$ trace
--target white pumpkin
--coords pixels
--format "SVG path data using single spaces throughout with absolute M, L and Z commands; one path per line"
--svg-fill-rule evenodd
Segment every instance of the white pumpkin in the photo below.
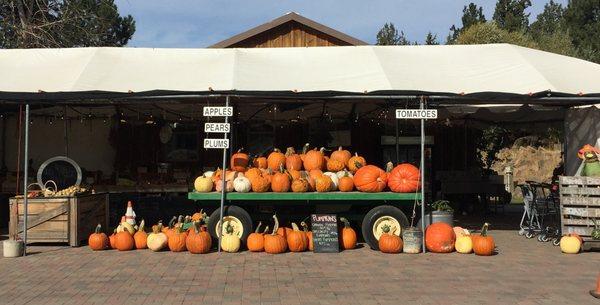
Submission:
M 147 244 L 148 248 L 155 252 L 160 251 L 166 247 L 168 243 L 168 239 L 167 235 L 161 232 L 162 225 L 157 225 L 157 226 L 153 226 L 153 232 L 148 235 L 147 238 Z
M 339 183 L 339 179 L 336 173 L 330 172 L 326 172 L 322 174 L 330 177 L 332 181 L 332 183 L 330 191 L 337 191 L 338 189 Z
M 233 185 L 236 192 L 245 193 L 249 192 L 251 189 L 251 184 L 250 180 L 242 175 L 243 176 L 239 176 L 233 181 Z
M 343 177 L 347 176 L 353 178 L 353 174 L 350 172 L 346 170 L 341 170 L 343 171 L 339 171 L 336 173 L 336 177 L 337 175 L 338 179 L 341 179 Z
M 240 248 L 241 242 L 240 238 L 236 235 L 233 234 L 233 228 L 230 223 L 231 222 L 227 222 L 226 228 L 226 232 L 221 238 L 221 249 L 226 252 L 233 253 L 238 252 Z
M 210 177 L 200 176 L 195 179 L 194 185 L 194 189 L 198 192 L 200 192 L 204 193 L 212 191 L 213 187 L 213 183 Z

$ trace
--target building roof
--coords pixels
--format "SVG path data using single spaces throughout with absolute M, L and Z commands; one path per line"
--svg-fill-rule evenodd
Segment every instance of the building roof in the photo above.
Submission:
M 338 31 L 334 29 L 300 15 L 300 14 L 294 12 L 290 12 L 282 16 L 273 20 L 253 28 L 210 46 L 208 48 L 226 48 L 252 37 L 277 27 L 288 22 L 294 21 L 321 32 L 352 45 L 368 45 L 368 43 Z

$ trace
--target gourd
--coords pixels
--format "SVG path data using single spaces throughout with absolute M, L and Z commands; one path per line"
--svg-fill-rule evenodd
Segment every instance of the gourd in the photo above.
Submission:
M 310 178 L 315 179 L 323 175 L 323 172 L 319 169 L 313 169 L 308 172 L 309 177 L 312 177 Z
M 125 231 L 126 231 L 131 235 L 135 234 L 135 230 L 134 227 L 125 220 L 125 216 L 122 216 L 121 221 L 121 222 L 117 228 L 117 233 L 119 233 Z
M 302 252 L 307 250 L 308 244 L 308 239 L 303 231 L 300 231 L 298 227 L 295 223 L 292 223 L 293 230 L 290 230 L 287 234 L 286 240 L 288 245 L 289 250 L 292 252 Z
M 388 225 L 384 225 L 382 228 L 383 233 L 380 237 L 378 241 L 378 246 L 380 251 L 384 253 L 388 253 L 393 254 L 402 252 L 403 246 L 403 242 L 401 238 L 395 234 L 397 227 L 391 227 Z
M 246 177 L 242 176 L 238 176 L 233 182 L 233 186 L 235 191 L 241 193 L 246 193 L 250 191 L 251 189 L 251 184 L 250 180 Z
M 347 170 L 345 168 L 344 170 L 336 172 L 336 175 L 341 179 L 343 177 L 347 176 L 351 178 L 353 178 L 353 174 Z
M 301 155 L 296 154 L 294 148 L 290 147 L 288 147 L 286 151 L 285 157 L 286 157 L 285 164 L 285 168 L 289 171 L 294 170 L 298 171 L 302 169 L 302 160 L 300 156 Z
M 354 175 L 354 179 L 353 181 L 356 189 L 362 192 L 370 192 L 368 193 L 380 192 L 384 190 L 386 186 L 387 178 L 387 173 L 380 168 L 376 166 L 372 165 L 368 165 L 362 166 L 357 163 L 356 167 L 360 167 Z
M 231 192 L 234 190 L 233 181 L 236 178 L 226 178 L 225 183 L 226 187 L 225 190 L 227 192 Z M 215 190 L 218 192 L 222 192 L 223 180 L 218 180 L 216 181 L 215 182 Z
M 279 227 L 279 222 L 275 214 L 274 217 L 274 225 L 273 230 L 271 234 L 266 234 L 264 237 L 264 249 L 266 253 L 273 254 L 277 254 L 285 252 L 287 249 L 287 243 L 285 237 L 277 234 Z
M 330 191 L 337 191 L 339 186 L 339 179 L 335 173 L 331 172 L 326 172 L 322 174 L 325 175 L 329 177 L 331 179 L 332 183 L 331 188 L 330 186 Z
M 290 181 L 290 177 L 285 171 L 283 165 L 281 165 L 278 172 L 274 174 L 271 180 L 271 188 L 273 192 L 287 192 L 289 191 L 291 182 Z
M 311 150 L 306 153 L 303 162 L 304 169 L 308 171 L 315 170 L 315 169 L 322 170 L 325 163 L 324 153 L 323 155 L 324 148 L 321 148 L 321 150 L 316 150 L 316 148 L 313 150 Z
M 331 157 L 330 155 L 330 160 L 334 160 L 332 159 L 339 160 L 341 163 L 342 161 L 343 166 L 347 166 L 346 165 L 351 157 L 352 157 L 351 153 L 347 150 L 345 150 L 341 147 L 343 146 L 339 146 L 338 150 L 332 152 Z
M 152 230 L 153 232 L 148 235 L 147 240 L 147 245 L 149 249 L 155 252 L 160 251 L 166 247 L 168 243 L 168 239 L 166 234 L 162 232 L 161 233 L 162 228 L 162 224 L 160 223 L 157 225 L 152 226 Z
M 299 193 L 307 192 L 309 188 L 309 183 L 306 179 L 302 178 L 297 179 L 293 180 L 291 186 L 292 192 Z
M 355 231 L 350 225 L 349 221 L 346 218 L 342 217 L 340 219 L 344 224 L 344 226 L 341 231 L 341 246 L 343 250 L 347 250 L 356 248 L 357 239 L 357 235 Z
M 473 250 L 476 255 L 487 256 L 492 255 L 495 248 L 495 243 L 493 237 L 487 235 L 489 223 L 484 223 L 480 234 L 472 237 L 473 246 Z
M 134 238 L 135 244 L 136 249 L 146 249 L 147 247 L 147 241 L 148 235 L 144 230 L 145 225 L 145 221 L 142 219 L 139 225 L 138 231 L 134 234 Z
M 332 185 L 332 181 L 330 177 L 325 175 L 321 175 L 315 179 L 315 187 L 317 192 L 327 192 L 331 189 Z
M 281 166 L 285 166 L 286 158 L 285 156 L 279 149 L 275 148 L 269 155 L 267 159 L 268 168 L 272 170 L 273 171 L 278 171 L 280 167 Z
M 186 242 L 187 234 L 183 232 L 181 227 L 178 223 L 172 230 L 171 233 L 167 235 L 168 237 L 168 248 L 173 252 L 181 252 L 186 250 Z
M 445 223 L 438 222 L 430 225 L 426 228 L 425 241 L 426 247 L 428 251 L 436 253 L 448 253 L 453 251 L 456 237 L 454 232 L 451 226 Z
M 261 193 L 262 192 L 266 192 L 269 190 L 270 186 L 270 182 L 267 177 L 259 176 L 251 180 L 251 187 L 253 192 Z
M 264 232 L 260 232 L 260 228 L 263 222 L 259 222 L 254 232 L 250 234 L 249 235 L 246 242 L 248 250 L 252 252 L 263 252 L 264 250 L 264 235 L 268 230 L 268 225 L 265 229 Z
M 343 192 L 350 192 L 354 190 L 354 182 L 353 178 L 349 174 L 349 172 L 345 171 L 344 172 L 345 175 L 340 178 L 339 177 L 339 182 L 338 189 Z
M 134 239 L 132 235 L 128 232 L 126 231 L 122 231 L 117 233 L 116 232 L 115 240 L 115 244 L 116 248 L 120 251 L 129 251 L 133 249 L 134 247 Z
M 234 232 L 233 228 L 230 223 L 230 221 L 228 221 L 226 227 L 225 226 L 226 231 L 221 238 L 221 249 L 226 252 L 233 253 L 238 252 L 241 244 L 240 238 L 236 235 L 233 234 Z
M 336 172 L 340 171 L 344 169 L 346 165 L 343 161 L 336 159 L 330 158 L 327 162 L 327 170 L 331 172 Z
M 191 221 L 200 221 L 204 219 L 207 216 L 206 213 L 205 214 L 202 208 L 200 211 L 193 214 L 191 218 Z
M 582 243 L 578 237 L 570 234 L 568 234 L 560 238 L 560 248 L 563 253 L 570 254 L 576 254 L 580 252 L 581 247 Z
M 418 168 L 411 164 L 406 163 L 400 164 L 393 168 L 388 177 L 387 183 L 389 187 L 392 192 L 401 193 L 405 193 L 416 192 L 420 187 L 420 172 Z
M 302 223 L 301 221 L 301 226 L 302 226 L 306 236 L 308 240 L 308 249 L 309 251 L 313 251 L 314 250 L 313 237 L 312 232 L 308 230 L 308 228 L 307 224 L 303 221 Z
M 213 183 L 211 178 L 206 176 L 200 176 L 195 179 L 194 183 L 194 187 L 195 191 L 199 192 L 204 193 L 212 191 L 213 187 Z
M 88 239 L 88 244 L 91 249 L 95 251 L 104 250 L 110 246 L 109 241 L 109 239 L 106 234 L 102 232 L 101 224 L 98 224 L 95 229 L 95 232 L 90 235 Z
M 262 175 L 262 173 L 260 169 L 256 167 L 251 167 L 253 168 L 249 168 L 245 173 L 244 176 L 250 180 L 251 182 L 254 178 L 258 177 Z
M 190 253 L 195 254 L 201 254 L 208 253 L 212 245 L 212 238 L 206 230 L 200 226 L 200 221 L 195 221 L 192 226 L 193 230 L 189 232 L 185 243 L 186 247 Z
M 237 152 L 232 155 L 230 159 L 230 165 L 231 169 L 237 172 L 244 172 L 246 169 L 249 163 L 249 157 L 247 153 L 242 152 L 243 148 L 240 148 Z
M 348 170 L 354 174 L 360 167 L 366 166 L 366 160 L 362 157 L 357 154 L 359 153 L 355 153 L 355 156 L 353 156 L 348 160 L 347 165 Z
M 453 230 L 455 234 L 456 238 L 455 244 L 455 248 L 458 253 L 467 254 L 471 253 L 472 251 L 473 245 L 472 238 L 467 230 L 460 227 L 454 227 Z

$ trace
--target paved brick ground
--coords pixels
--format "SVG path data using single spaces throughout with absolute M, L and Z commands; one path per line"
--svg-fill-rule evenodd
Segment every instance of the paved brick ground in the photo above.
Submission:
M 499 248 L 499 254 L 492 257 L 454 254 L 387 255 L 363 248 L 336 254 L 315 254 L 311 253 L 274 255 L 254 253 L 192 255 L 188 253 L 153 253 L 149 251 L 118 252 L 114 251 L 92 252 L 88 248 L 44 247 L 31 247 L 32 256 L 15 259 L 0 259 L 0 304 L 108 304 L 286 304 L 343 304 L 347 305 L 392 304 L 519 304 L 600 304 L 600 300 L 593 299 L 587 292 L 595 285 L 596 276 L 600 271 L 600 253 L 585 253 L 577 255 L 563 255 L 557 247 L 516 236 L 515 231 L 492 231 Z

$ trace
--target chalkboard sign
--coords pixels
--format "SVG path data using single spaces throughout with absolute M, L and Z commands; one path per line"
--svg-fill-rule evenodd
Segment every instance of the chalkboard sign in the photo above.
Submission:
M 38 183 L 43 185 L 49 180 L 53 180 L 57 185 L 59 191 L 74 185 L 80 185 L 82 178 L 81 170 L 77 163 L 69 158 L 60 156 L 58 157 L 54 157 L 45 161 L 40 167 L 37 174 Z
M 311 224 L 313 237 L 314 251 L 316 253 L 335 253 L 339 252 L 339 247 L 338 226 L 337 215 L 333 214 L 311 214 Z

